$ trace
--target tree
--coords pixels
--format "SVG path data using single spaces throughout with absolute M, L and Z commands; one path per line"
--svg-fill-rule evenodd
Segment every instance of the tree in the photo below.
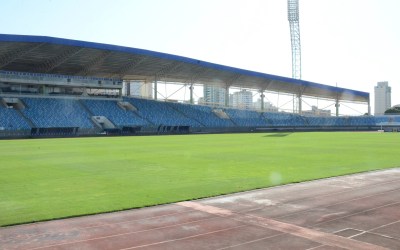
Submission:
M 387 109 L 384 113 L 385 115 L 396 114 L 400 114 L 400 107 L 394 107 Z

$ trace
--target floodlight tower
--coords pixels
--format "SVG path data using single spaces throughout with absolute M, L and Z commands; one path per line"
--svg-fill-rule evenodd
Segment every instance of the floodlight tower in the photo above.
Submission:
M 301 48 L 300 37 L 299 14 L 299 0 L 288 0 L 288 19 L 290 26 L 291 41 L 292 57 L 292 78 L 299 79 L 301 79 Z
M 288 12 L 288 19 L 290 26 L 291 43 L 292 61 L 292 78 L 297 79 L 301 79 L 301 48 L 300 37 L 299 14 L 299 0 L 287 0 Z M 294 99 L 294 109 L 301 113 L 301 93 L 298 93 L 296 101 Z

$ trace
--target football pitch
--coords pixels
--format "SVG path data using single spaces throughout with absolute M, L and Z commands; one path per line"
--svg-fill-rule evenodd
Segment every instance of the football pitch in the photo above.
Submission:
M 169 136 L 79 138 L 16 140 L 0 140 L 0 226 L 120 210 L 212 196 L 284 184 L 359 172 L 400 166 L 400 133 L 320 132 L 306 133 L 266 133 Z

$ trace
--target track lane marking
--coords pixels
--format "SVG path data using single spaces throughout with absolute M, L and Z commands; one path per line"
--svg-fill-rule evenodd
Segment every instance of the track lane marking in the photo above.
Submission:
M 395 221 L 390 223 L 388 223 L 384 225 L 379 226 L 368 230 L 365 232 L 370 232 L 374 230 L 379 229 L 384 227 L 389 226 L 393 224 L 399 223 L 400 221 L 400 220 Z
M 386 205 L 379 206 L 369 209 L 354 213 L 344 216 L 329 220 L 322 222 L 317 223 L 312 225 L 313 226 L 319 225 L 330 222 L 342 219 L 353 216 L 354 215 L 360 214 L 371 211 L 381 208 L 390 206 L 398 204 L 400 204 L 400 202 L 393 202 L 395 203 L 384 204 Z
M 118 249 L 121 250 L 125 250 L 141 248 L 151 246 L 158 245 L 166 243 L 178 241 L 187 239 L 194 238 L 201 236 L 212 234 L 220 232 L 228 231 L 234 229 L 248 226 L 246 225 L 241 225 L 239 226 L 232 227 L 230 228 L 217 230 L 205 233 L 195 235 L 179 238 L 163 241 L 158 242 L 154 243 L 137 246 L 133 247 L 125 248 Z
M 394 237 L 378 233 L 371 232 L 367 231 L 365 231 L 361 233 L 356 235 L 351 236 L 348 238 L 352 238 L 365 234 L 371 234 L 379 236 L 386 238 L 391 239 L 398 241 L 399 241 L 399 239 Z
M 177 224 L 161 227 L 144 230 L 130 232 L 117 234 L 93 238 L 91 238 L 83 240 L 73 241 L 64 243 L 54 244 L 32 248 L 30 248 L 31 250 L 38 249 L 42 249 L 66 245 L 79 243 L 92 241 L 97 240 L 110 238 L 122 236 L 127 235 L 140 233 L 144 232 L 148 232 L 156 230 L 168 228 L 172 227 L 185 225 L 215 219 L 218 217 L 212 217 L 210 218 L 193 221 Z
M 325 245 L 335 246 L 347 249 L 358 250 L 382 250 L 387 248 L 382 247 L 368 243 L 346 238 L 339 236 L 291 224 L 253 215 L 239 214 L 229 210 L 201 204 L 196 202 L 188 201 L 177 203 L 176 204 L 205 212 L 211 213 L 223 217 L 227 217 L 237 221 L 243 222 L 247 224 L 250 224 L 290 234 L 311 240 L 319 243 Z
M 323 195 L 319 195 L 318 198 L 319 199 L 322 197 L 330 196 L 345 193 L 349 193 L 353 192 L 358 189 L 362 190 L 363 189 L 385 184 L 392 183 L 399 183 L 400 179 L 396 180 L 387 182 L 383 182 L 372 185 L 367 185 L 362 187 L 358 187 L 353 189 L 349 189 L 337 192 L 333 192 L 328 194 Z M 329 205 L 330 206 L 341 204 L 346 202 L 360 199 L 378 195 L 385 193 L 391 192 L 398 191 L 400 188 L 395 188 L 393 189 L 369 195 L 364 196 L 359 198 L 355 198 L 343 201 Z M 323 206 L 318 206 L 311 208 L 300 210 L 298 212 L 294 212 L 286 214 L 282 216 L 276 217 L 274 218 L 281 218 L 292 215 L 296 214 L 296 213 L 310 210 L 314 208 L 325 207 L 327 207 L 322 205 Z M 245 209 L 237 212 L 240 213 L 246 213 L 264 209 L 265 205 L 256 208 L 250 209 Z M 317 199 L 314 197 L 308 197 L 310 198 L 299 199 L 283 202 L 279 204 L 288 204 L 297 202 L 299 200 L 312 200 Z
M 299 211 L 300 212 L 303 212 L 311 210 L 317 208 L 327 208 L 329 207 L 338 205 L 353 201 L 355 201 L 359 200 L 376 196 L 380 196 L 384 194 L 395 192 L 398 192 L 400 189 L 400 187 L 392 190 L 389 190 L 373 194 L 347 200 L 331 204 L 327 205 L 323 206 L 325 205 L 317 206 L 313 207 Z M 298 212 L 292 212 L 294 213 L 289 213 L 275 218 L 284 218 L 293 215 L 297 214 Z M 319 199 L 323 196 L 318 196 L 318 198 L 313 198 L 315 199 Z M 355 190 L 350 190 L 353 191 Z M 340 194 L 339 192 L 338 194 Z
M 226 247 L 215 249 L 218 250 L 223 250 L 232 248 L 248 244 L 260 241 L 267 239 L 269 239 L 283 235 L 287 234 L 285 233 L 281 233 L 274 235 L 265 237 L 258 239 L 245 242 L 239 244 L 233 245 Z
M 7 236 L 6 240 L 11 239 L 16 239 L 25 237 L 26 238 L 31 238 L 37 236 L 45 235 L 51 232 L 51 233 L 66 232 L 76 230 L 88 229 L 92 228 L 108 226 L 116 225 L 134 222 L 136 221 L 140 221 L 148 219 L 154 219 L 161 218 L 166 216 L 170 216 L 184 214 L 190 211 L 183 211 L 181 212 L 172 212 L 167 214 L 148 217 L 140 219 L 136 219 L 130 220 L 111 223 L 102 223 L 91 226 L 75 226 L 68 229 L 60 230 L 61 231 L 51 230 L 45 231 L 41 233 Z M 74 220 L 78 220 L 83 216 L 78 216 L 78 217 L 62 219 L 50 221 L 45 221 L 28 224 L 17 225 L 15 226 L 10 226 L 15 230 L 20 227 L 26 227 L 30 228 L 35 229 L 35 227 L 39 227 L 43 224 L 48 223 L 53 223 L 63 222 L 63 220 L 71 220 L 71 222 L 76 221 Z M 115 213 L 124 212 L 128 212 L 129 210 L 121 211 L 100 214 L 92 215 L 86 215 L 89 216 L 101 216 L 110 214 Z M 0 242 L 4 241 L 3 235 L 0 234 Z M 0 228 L 0 232 L 3 230 L 6 232 L 8 228 L 6 226 L 4 229 Z M 64 226 L 65 225 L 61 225 L 57 227 Z M 93 219 L 96 220 L 96 218 Z
M 9 237 L 3 238 L 2 238 L 0 234 L 0 243 L 6 243 L 11 240 L 26 240 L 31 239 L 36 237 L 45 236 L 49 234 L 53 235 L 62 233 L 66 233 L 75 231 L 79 231 L 96 228 L 104 228 L 111 227 L 116 225 L 120 225 L 138 222 L 147 220 L 152 219 L 160 219 L 160 218 L 172 216 L 186 214 L 184 213 L 188 213 L 191 211 L 184 211 L 186 212 L 181 212 L 162 215 L 144 218 L 142 219 L 137 219 L 119 222 L 111 223 L 108 224 L 106 223 L 91 226 L 81 227 L 76 227 L 67 229 L 59 230 L 47 231 L 42 233 L 36 234 L 31 234 L 17 235 Z M 1 229 L 0 232 L 1 234 Z

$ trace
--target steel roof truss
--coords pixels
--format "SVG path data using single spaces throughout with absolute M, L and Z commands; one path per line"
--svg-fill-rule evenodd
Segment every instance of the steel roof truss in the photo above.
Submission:
M 30 52 L 31 52 L 45 44 L 46 43 L 40 43 L 38 44 L 30 44 L 29 46 L 20 48 L 17 48 L 5 54 L 0 57 L 0 69 L 4 67 Z

